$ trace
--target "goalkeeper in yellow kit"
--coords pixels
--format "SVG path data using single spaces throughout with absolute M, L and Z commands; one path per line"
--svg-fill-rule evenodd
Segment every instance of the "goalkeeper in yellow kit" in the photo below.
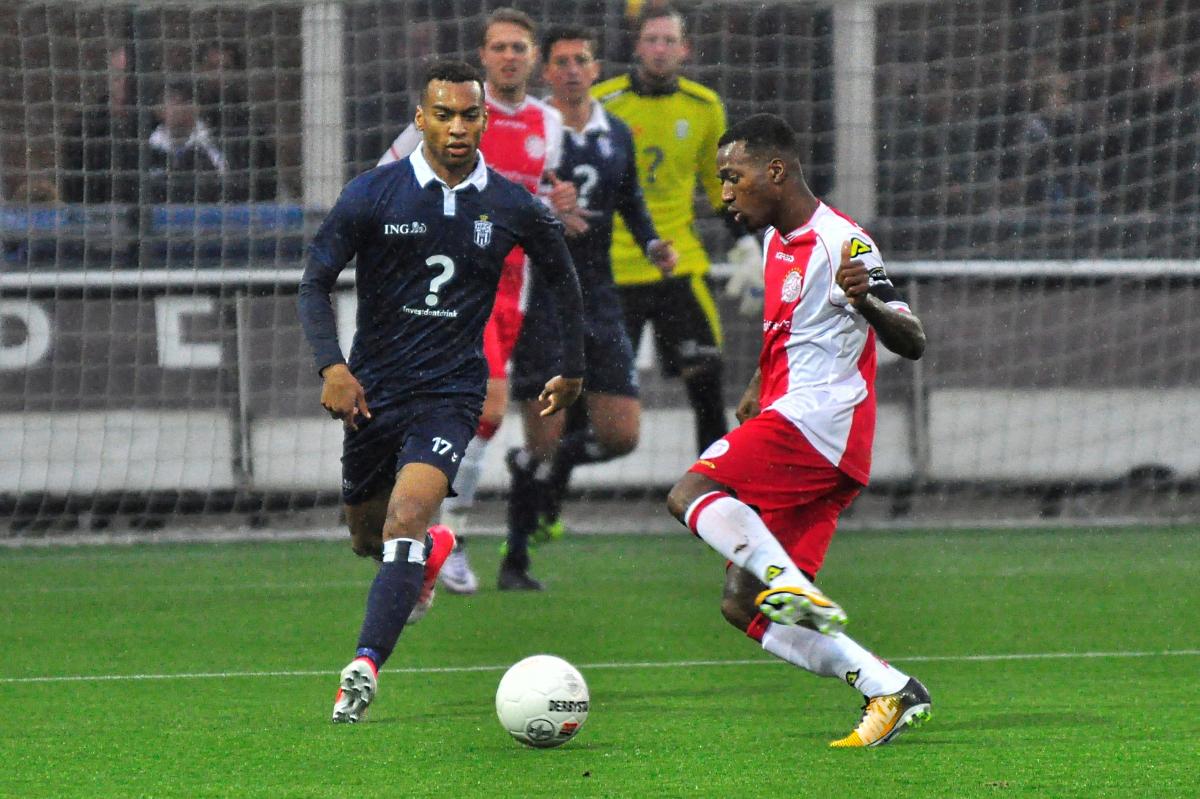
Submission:
M 635 54 L 638 64 L 634 70 L 594 86 L 591 94 L 632 129 L 639 177 L 649 212 L 661 237 L 674 243 L 679 262 L 668 275 L 650 262 L 619 216 L 615 222 L 611 253 L 614 272 L 631 341 L 636 348 L 646 322 L 653 324 L 655 340 L 667 376 L 682 376 L 696 419 L 697 453 L 728 432 L 722 390 L 721 331 L 716 307 L 707 284 L 708 257 L 694 230 L 694 197 L 698 178 L 712 207 L 723 210 L 720 185 L 714 166 L 718 140 L 726 128 L 725 112 L 716 92 L 678 75 L 689 52 L 681 14 L 669 8 L 654 8 L 640 18 Z

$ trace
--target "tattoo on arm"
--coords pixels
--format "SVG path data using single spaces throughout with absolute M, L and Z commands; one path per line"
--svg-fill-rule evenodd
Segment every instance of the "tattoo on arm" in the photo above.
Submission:
M 903 357 L 913 360 L 919 359 L 924 352 L 926 339 L 922 324 L 914 314 L 901 312 L 889 306 L 878 298 L 868 294 L 863 302 L 858 305 L 857 309 L 874 329 L 881 343 L 891 351 Z

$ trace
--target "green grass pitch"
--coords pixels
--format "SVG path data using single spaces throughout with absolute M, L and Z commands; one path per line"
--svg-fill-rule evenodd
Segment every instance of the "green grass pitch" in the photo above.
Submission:
M 328 721 L 337 673 L 351 656 L 372 567 L 335 543 L 281 543 L 18 550 L 0 552 L 0 792 L 5 797 L 834 797 L 1194 797 L 1200 795 L 1196 678 L 1200 673 L 1200 530 L 1176 529 L 848 532 L 836 537 L 821 584 L 848 609 L 855 638 L 927 683 L 935 700 L 933 721 L 879 750 L 830 750 L 826 743 L 856 725 L 861 698 L 848 687 L 776 662 L 719 618 L 722 560 L 690 536 L 578 536 L 535 552 L 535 572 L 549 583 L 545 594 L 500 594 L 491 588 L 497 562 L 496 539 L 475 539 L 470 550 L 486 586 L 475 598 L 441 595 L 427 619 L 403 634 L 366 724 L 335 727 Z M 558 750 L 530 750 L 513 743 L 495 720 L 492 695 L 504 666 L 537 651 L 559 654 L 579 666 L 591 687 L 592 713 L 578 738 Z

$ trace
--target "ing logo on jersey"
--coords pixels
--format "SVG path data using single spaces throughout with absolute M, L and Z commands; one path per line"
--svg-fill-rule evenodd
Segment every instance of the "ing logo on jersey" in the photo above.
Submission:
M 766 570 L 765 577 L 766 575 L 768 581 L 773 580 L 783 573 L 784 569 L 776 565 L 769 565 Z
M 491 241 L 493 224 L 485 214 L 480 219 L 474 222 L 474 243 L 481 248 L 487 248 Z
M 870 245 L 857 238 L 852 238 L 850 243 L 849 256 L 853 258 L 863 254 L 871 252 L 873 249 Z
M 711 444 L 699 455 L 700 460 L 714 460 L 727 453 L 730 447 L 729 443 L 724 439 L 718 439 Z
M 845 675 L 845 680 L 850 686 L 854 686 L 857 682 L 860 675 L 860 671 L 855 670 L 853 671 L 848 671 Z

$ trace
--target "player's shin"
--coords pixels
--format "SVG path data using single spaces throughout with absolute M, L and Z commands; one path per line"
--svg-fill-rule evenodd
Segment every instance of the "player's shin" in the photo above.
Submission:
M 467 512 L 473 507 L 477 490 L 482 473 L 484 460 L 489 439 L 476 435 L 470 442 L 463 456 L 454 484 L 457 496 L 449 497 L 442 503 L 442 522 L 457 533 L 461 532 L 460 528 L 466 521 Z
M 896 693 L 902 689 L 909 680 L 909 676 L 872 654 L 852 639 L 841 633 L 826 635 L 802 626 L 772 624 L 767 626 L 761 637 L 761 648 L 783 660 L 818 675 L 843 680 L 865 696 L 872 697 Z
M 361 656 L 366 651 L 379 668 L 390 655 L 416 602 L 423 581 L 426 546 L 426 542 L 406 539 L 392 539 L 384 543 L 383 561 L 369 590 L 366 611 L 358 642 L 358 651 Z
M 525 450 L 514 449 L 507 454 L 506 461 L 511 477 L 507 509 L 507 538 L 504 549 L 505 563 L 518 570 L 527 570 L 529 565 L 528 547 L 530 539 L 537 527 L 541 484 L 537 477 L 537 473 L 542 465 Z
M 812 590 L 813 585 L 795 564 L 755 511 L 744 503 L 721 491 L 714 491 L 705 494 L 693 501 L 686 511 L 684 522 L 696 535 L 734 564 L 748 571 L 769 587 L 789 585 Z
M 593 431 L 589 427 L 567 433 L 562 439 L 554 457 L 548 476 L 543 485 L 540 511 L 542 516 L 552 520 L 557 519 L 561 514 L 562 503 L 573 471 L 577 466 L 603 462 L 612 457 L 595 438 Z

